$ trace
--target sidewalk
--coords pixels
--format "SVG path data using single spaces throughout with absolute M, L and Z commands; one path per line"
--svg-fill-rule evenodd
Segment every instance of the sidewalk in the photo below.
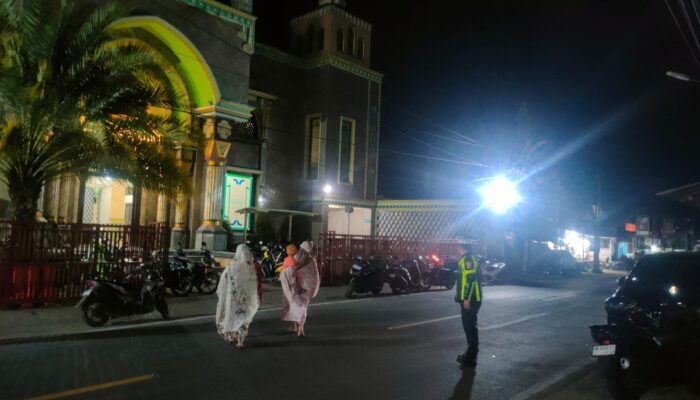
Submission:
M 81 311 L 69 305 L 39 308 L 0 311 L 0 346 L 4 342 L 10 343 L 18 339 L 45 338 L 66 335 L 94 332 L 102 328 L 92 328 L 83 321 Z M 175 297 L 168 295 L 166 299 L 168 303 L 171 319 L 177 319 L 200 316 L 211 315 L 215 313 L 217 298 L 216 294 L 210 295 L 202 295 L 195 293 L 185 297 Z M 157 311 L 149 314 L 138 315 L 111 320 L 106 324 L 105 328 L 152 322 L 163 321 Z M 278 308 L 281 304 L 282 295 L 280 286 L 266 284 L 260 309 Z M 345 286 L 340 287 L 322 287 L 313 302 L 322 302 L 344 300 Z

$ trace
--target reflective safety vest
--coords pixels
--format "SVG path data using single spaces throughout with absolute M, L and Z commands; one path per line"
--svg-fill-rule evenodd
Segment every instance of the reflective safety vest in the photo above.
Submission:
M 481 302 L 481 291 L 478 276 L 478 262 L 475 257 L 470 255 L 471 259 L 471 265 L 468 266 L 464 256 L 460 259 L 459 264 L 461 275 L 461 281 L 460 300 L 464 301 L 467 300 Z

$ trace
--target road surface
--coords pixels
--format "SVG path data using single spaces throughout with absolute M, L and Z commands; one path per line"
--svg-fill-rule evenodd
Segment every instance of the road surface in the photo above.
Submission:
M 591 364 L 591 343 L 588 325 L 604 321 L 603 301 L 615 288 L 615 276 L 586 275 L 552 287 L 489 286 L 484 289 L 484 302 L 479 315 L 481 350 L 476 372 L 460 370 L 454 359 L 466 346 L 453 291 L 437 291 L 401 296 L 359 297 L 355 300 L 315 304 L 310 310 L 306 338 L 300 339 L 287 332 L 276 309 L 262 311 L 256 317 L 244 350 L 238 350 L 216 335 L 212 317 L 154 323 L 129 329 L 119 327 L 110 331 L 0 345 L 0 391 L 2 399 L 16 399 L 32 397 L 94 399 L 182 399 L 205 398 L 250 399 L 385 399 L 525 399 Z

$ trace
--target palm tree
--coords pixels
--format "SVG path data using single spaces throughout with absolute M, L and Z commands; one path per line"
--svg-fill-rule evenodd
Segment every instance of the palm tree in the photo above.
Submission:
M 178 168 L 172 147 L 179 143 L 198 140 L 186 134 L 180 93 L 170 85 L 165 72 L 166 65 L 156 52 L 142 42 L 125 37 L 110 28 L 110 24 L 128 15 L 128 10 L 116 5 L 99 6 L 72 0 L 0 0 L 0 179 L 7 185 L 16 219 L 27 220 L 34 218 L 42 185 L 63 175 L 91 176 L 108 174 L 118 179 L 130 180 L 135 186 L 171 193 L 180 188 L 188 189 L 187 180 Z

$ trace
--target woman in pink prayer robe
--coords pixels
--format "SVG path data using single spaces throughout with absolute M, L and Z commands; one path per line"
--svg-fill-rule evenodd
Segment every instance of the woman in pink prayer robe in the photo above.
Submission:
M 297 333 L 298 337 L 305 336 L 304 326 L 306 321 L 308 306 L 310 302 L 318 293 L 320 282 L 319 274 L 316 261 L 311 254 L 313 244 L 306 240 L 301 246 L 294 258 L 295 262 L 294 266 L 284 269 L 280 276 L 283 292 L 282 317 L 282 321 L 289 321 L 294 323 L 294 327 L 293 331 Z

